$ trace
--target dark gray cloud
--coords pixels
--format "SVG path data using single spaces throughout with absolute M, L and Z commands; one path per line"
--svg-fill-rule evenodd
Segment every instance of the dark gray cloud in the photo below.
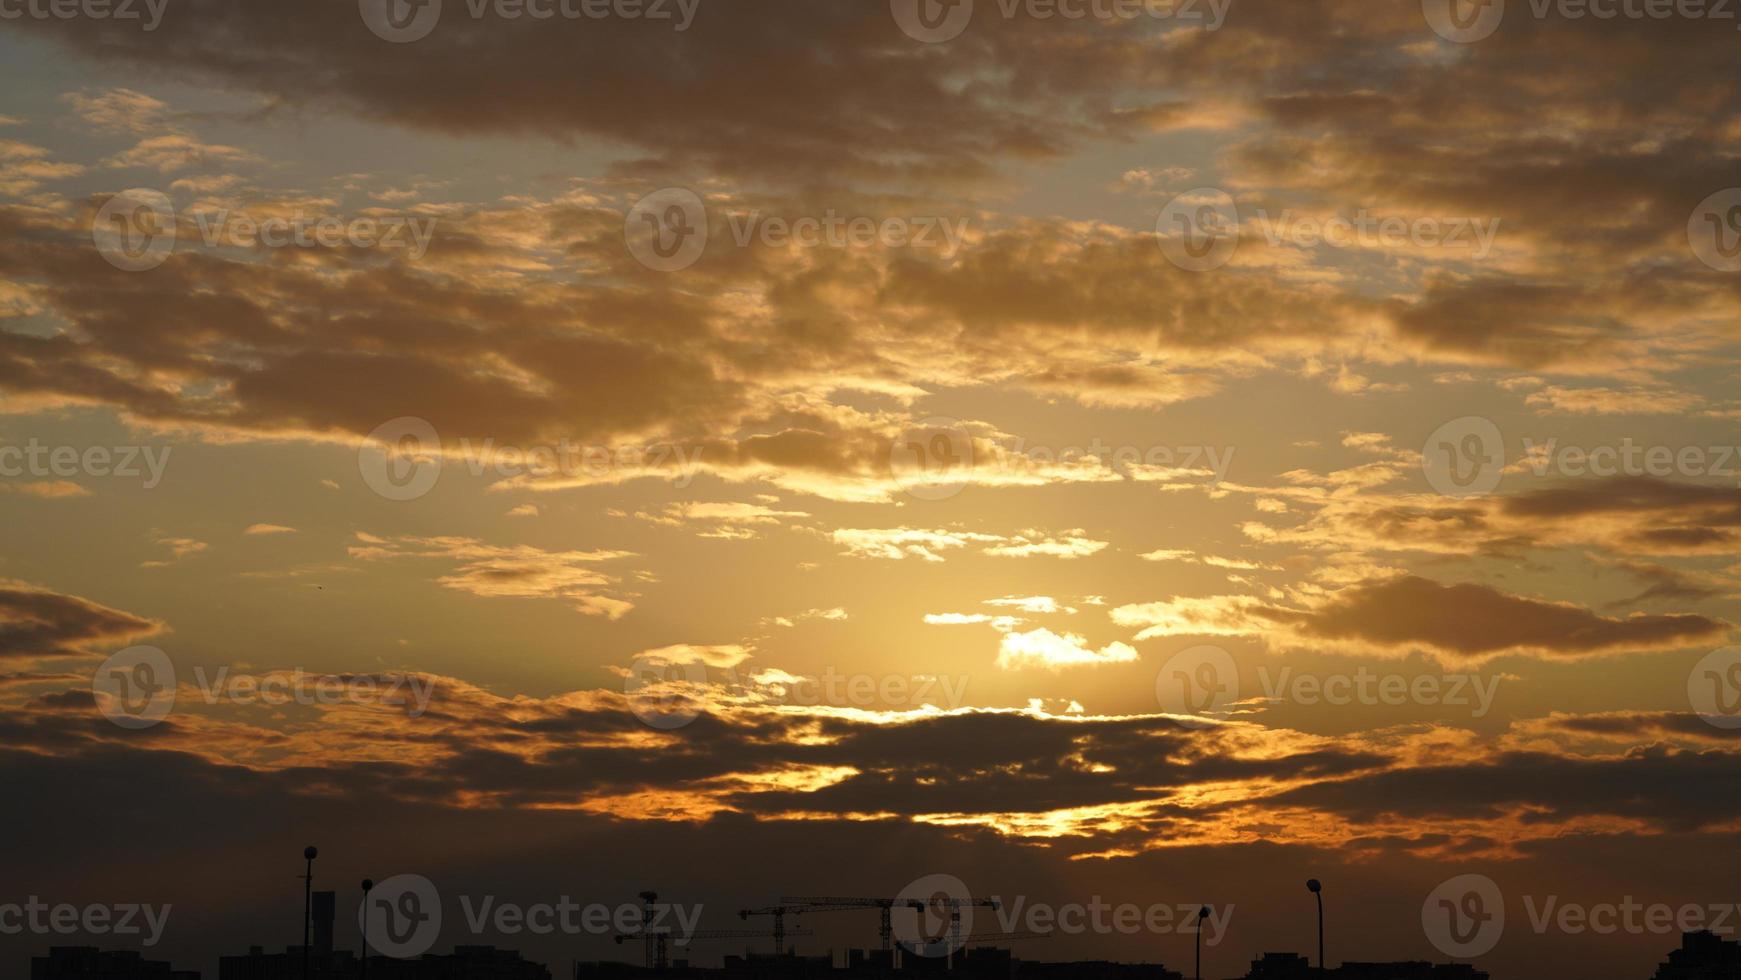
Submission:
M 0 581 L 0 660 L 35 660 L 99 655 L 108 647 L 120 646 L 158 631 L 162 624 L 76 596 L 62 594 L 23 583 Z
M 1267 610 L 1261 615 L 1292 626 L 1305 637 L 1339 641 L 1358 641 L 1391 648 L 1419 645 L 1460 656 L 1473 657 L 1518 650 L 1535 651 L 1545 655 L 1573 657 L 1592 654 L 1683 647 L 1720 639 L 1732 628 L 1726 623 L 1696 614 L 1636 615 L 1623 618 L 1605 617 L 1579 606 L 1517 596 L 1479 584 L 1446 585 L 1416 576 L 1405 576 L 1344 589 L 1308 612 Z

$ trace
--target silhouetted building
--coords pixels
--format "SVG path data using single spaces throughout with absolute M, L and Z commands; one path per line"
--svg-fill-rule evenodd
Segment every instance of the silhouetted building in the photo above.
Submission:
M 1319 970 L 1312 967 L 1306 957 L 1291 953 L 1266 953 L 1253 963 L 1244 980 L 1488 980 L 1488 974 L 1464 963 L 1436 964 L 1423 961 L 1408 961 L 1384 963 L 1345 962 L 1328 970 Z
M 104 951 L 91 947 L 51 947 L 47 956 L 31 958 L 31 980 L 199 980 L 199 971 L 177 971 L 167 962 L 146 960 L 140 952 L 128 950 Z
M 250 947 L 249 954 L 219 957 L 219 980 L 300 980 L 303 976 L 303 951 L 300 945 L 287 947 L 283 953 L 269 953 L 259 946 Z M 309 975 L 316 978 L 350 978 L 359 976 L 359 963 L 349 950 L 319 956 L 310 956 Z M 376 964 L 373 958 L 370 964 L 371 968 Z
M 1016 961 L 1015 977 L 1019 980 L 1183 980 L 1183 975 L 1158 964 L 1135 964 L 1106 961 L 1089 961 L 1058 963 L 1030 961 Z
M 847 950 L 844 966 L 835 966 L 833 956 L 768 955 L 764 954 L 728 955 L 720 968 L 693 967 L 679 959 L 666 969 L 651 969 L 618 962 L 587 962 L 575 964 L 572 980 L 892 980 L 903 977 L 935 977 L 939 980 L 1183 980 L 1182 975 L 1157 964 L 1128 964 L 1105 961 L 1041 962 L 1015 959 L 1007 948 L 976 946 L 961 950 L 952 958 L 920 956 L 908 951 L 901 958 L 899 966 L 893 966 L 891 952 L 880 950 Z
M 1291 953 L 1271 953 L 1263 953 L 1259 959 L 1252 961 L 1250 970 L 1245 976 L 1245 980 L 1296 980 L 1312 976 L 1310 965 L 1306 957 Z
M 942 955 L 920 955 L 910 952 L 902 953 L 900 972 L 911 974 L 935 974 L 939 976 L 980 978 L 984 980 L 1009 980 L 1014 974 L 1016 962 L 1008 949 L 988 946 L 969 946 L 955 952 L 953 957 Z
M 1403 961 L 1387 963 L 1344 962 L 1331 970 L 1325 975 L 1336 980 L 1488 980 L 1488 974 L 1466 963 L 1431 963 L 1423 961 Z
M 1652 980 L 1741 980 L 1741 943 L 1725 940 L 1707 930 L 1683 934 L 1681 947 L 1669 953 L 1667 962 L 1660 964 Z
M 335 892 L 329 891 L 318 891 L 312 893 L 312 946 L 316 956 L 330 956 L 333 950 L 333 942 L 336 902 Z
M 852 949 L 847 952 L 846 968 L 850 971 L 865 973 L 887 973 L 893 970 L 893 951 L 880 949 Z
M 456 946 L 451 954 L 425 954 L 412 960 L 370 955 L 367 966 L 367 980 L 550 980 L 550 971 L 543 965 L 525 960 L 519 952 L 487 946 Z M 290 946 L 282 953 L 268 953 L 256 945 L 246 955 L 220 957 L 219 980 L 303 980 L 302 947 Z M 329 951 L 311 956 L 308 975 L 319 980 L 360 980 L 362 963 L 350 950 Z
M 426 954 L 414 960 L 398 960 L 382 957 L 371 957 L 368 966 L 368 978 L 383 980 L 551 980 L 551 973 L 544 965 L 525 960 L 518 951 L 498 949 L 492 946 L 456 946 L 451 954 Z
M 747 953 L 742 956 L 730 955 L 724 956 L 722 974 L 729 980 L 757 980 L 764 977 L 786 980 L 805 980 L 809 978 L 832 978 L 836 973 L 832 955 L 810 956 Z

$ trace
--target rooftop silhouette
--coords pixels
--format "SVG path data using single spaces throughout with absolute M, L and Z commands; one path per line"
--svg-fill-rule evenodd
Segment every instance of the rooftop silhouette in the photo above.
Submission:
M 199 980 L 200 974 L 196 971 L 175 970 L 168 962 L 146 960 L 139 951 L 129 950 L 106 951 L 84 946 L 51 947 L 47 956 L 32 957 L 30 967 L 30 980 Z
M 524 959 L 519 952 L 482 945 L 462 945 L 445 954 L 425 953 L 415 958 L 401 959 L 376 954 L 368 956 L 366 966 L 361 957 L 348 950 L 328 950 L 311 957 L 306 974 L 300 947 L 287 947 L 284 952 L 267 952 L 256 945 L 247 954 L 220 957 L 219 980 L 302 980 L 305 976 L 325 980 L 361 980 L 365 977 L 381 980 L 552 980 L 548 967 Z
M 1683 934 L 1681 947 L 1669 953 L 1666 961 L 1659 966 L 1652 980 L 1733 980 L 1741 975 L 1741 942 L 1725 940 L 1711 932 L 1702 930 Z

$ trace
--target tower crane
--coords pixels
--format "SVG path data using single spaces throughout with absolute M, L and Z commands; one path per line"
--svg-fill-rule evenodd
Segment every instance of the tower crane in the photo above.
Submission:
M 643 932 L 618 933 L 612 938 L 619 944 L 639 936 L 645 938 L 651 957 L 645 962 L 649 968 L 666 969 L 670 966 L 668 938 L 671 934 L 669 930 L 661 929 Z M 767 939 L 771 934 L 765 931 L 743 929 L 739 930 L 700 930 L 685 934 L 677 934 L 678 945 L 686 945 L 692 942 L 731 939 Z M 781 935 L 805 936 L 813 934 L 806 930 L 797 930 Z
M 780 954 L 786 951 L 785 936 L 786 938 L 785 917 L 790 914 L 796 917 L 805 910 L 799 906 L 781 904 L 753 909 L 743 909 L 738 912 L 740 919 L 748 920 L 751 916 L 770 916 L 773 921 L 773 936 L 776 954 Z
M 938 895 L 928 900 L 912 900 L 904 903 L 919 911 L 931 907 L 941 907 L 947 910 L 949 921 L 949 937 L 946 955 L 948 968 L 952 969 L 954 952 L 965 944 L 961 932 L 961 908 L 985 908 L 996 909 L 1001 906 L 997 899 L 964 899 L 946 895 Z
M 1022 940 L 1051 938 L 1053 934 L 1049 932 L 1018 931 L 1014 932 L 997 932 L 975 933 L 960 937 L 963 945 Z
M 780 897 L 781 906 L 809 912 L 838 911 L 861 909 L 875 909 L 879 911 L 879 933 L 881 948 L 886 953 L 892 948 L 892 932 L 891 911 L 894 906 L 906 904 L 906 900 L 889 898 L 831 897 Z
M 831 896 L 784 896 L 779 900 L 785 908 L 809 912 L 857 909 L 876 909 L 879 913 L 879 935 L 882 951 L 889 952 L 892 946 L 892 910 L 897 907 L 910 908 L 921 911 L 928 907 L 939 906 L 947 909 L 950 922 L 950 937 L 952 948 L 961 946 L 960 922 L 961 908 L 999 908 L 999 902 L 994 899 L 965 899 L 946 896 L 939 896 L 929 901 L 917 899 Z
M 638 896 L 642 901 L 641 933 L 644 940 L 644 966 L 664 968 L 667 963 L 667 936 L 662 932 L 650 928 L 650 924 L 655 921 L 653 907 L 657 900 L 657 893 L 650 890 L 639 892 Z M 615 938 L 619 944 L 625 940 L 625 936 L 620 935 Z

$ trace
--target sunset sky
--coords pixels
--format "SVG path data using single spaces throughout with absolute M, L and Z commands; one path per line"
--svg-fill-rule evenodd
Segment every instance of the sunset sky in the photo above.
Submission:
M 977 896 L 1232 907 L 1204 975 L 1236 977 L 1264 950 L 1313 951 L 1309 878 L 1324 880 L 1329 960 L 1450 959 L 1422 915 L 1442 881 L 1479 874 L 1504 896 L 1504 936 L 1470 960 L 1496 977 L 1647 978 L 1680 930 L 1594 935 L 1532 920 L 1541 903 L 1650 903 L 1739 911 L 1732 859 L 1741 823 L 1741 400 L 1741 19 L 1718 10 L 1466 0 L 594 0 L 590 3 L 406 0 L 61 0 L 0 0 L 0 777 L 8 901 L 174 902 L 157 957 L 216 976 L 216 955 L 296 943 L 301 846 L 319 844 L 316 886 L 340 889 L 340 944 L 355 947 L 355 881 L 415 872 L 455 897 L 628 902 L 642 888 L 706 904 L 712 928 L 783 895 L 893 895 L 927 874 L 955 875 Z M 1146 960 L 1190 970 L 1190 934 L 1067 935 L 1018 947 L 1020 956 Z M 472 936 L 454 904 L 438 947 L 492 941 L 551 964 L 639 954 L 604 937 Z M 0 935 L 0 976 L 52 945 L 128 946 L 121 937 Z M 800 946 L 875 945 L 873 922 L 839 916 Z M 254 685 L 305 691 L 327 678 L 327 702 L 262 704 Z M 127 684 L 168 680 L 142 719 Z

